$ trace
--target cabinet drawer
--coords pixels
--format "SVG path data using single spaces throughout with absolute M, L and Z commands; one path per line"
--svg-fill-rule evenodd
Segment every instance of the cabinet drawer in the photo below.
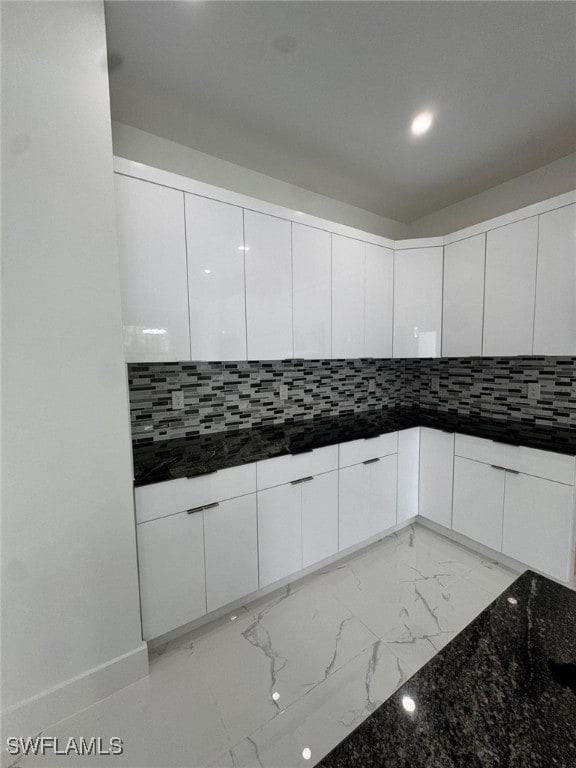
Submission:
M 167 481 L 135 489 L 136 521 L 140 523 L 227 499 L 256 492 L 256 474 L 255 463 L 242 466 L 230 468 L 188 479 L 184 478 Z
M 338 468 L 338 445 L 319 448 L 302 454 L 282 456 L 257 462 L 257 489 L 261 490 L 280 485 L 308 476 L 312 476 L 333 470 Z
M 340 444 L 339 449 L 339 464 L 340 468 L 354 465 L 373 458 L 381 457 L 398 452 L 398 432 L 393 432 L 372 438 L 356 440 Z
M 523 473 L 567 484 L 573 485 L 575 477 L 575 461 L 574 457 L 547 451 L 520 446 L 515 446 L 486 439 L 457 434 L 455 441 L 455 454 L 462 457 Z

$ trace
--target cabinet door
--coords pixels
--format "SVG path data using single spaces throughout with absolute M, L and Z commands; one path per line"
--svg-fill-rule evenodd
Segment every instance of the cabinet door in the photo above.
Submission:
M 419 463 L 420 441 L 420 427 L 403 430 L 398 433 L 398 484 L 397 517 L 398 524 L 418 515 L 419 511 Z
M 310 481 L 300 483 L 302 506 L 302 566 L 306 567 L 338 552 L 338 470 L 313 477 Z
M 397 489 L 397 454 L 387 456 L 369 461 L 363 464 L 365 475 L 365 480 L 368 490 L 369 525 L 369 536 L 383 532 L 396 525 Z
M 368 357 L 381 358 L 392 358 L 393 310 L 393 281 L 394 257 L 393 250 L 366 243 L 365 248 L 365 346 L 364 355 Z
M 539 236 L 536 285 L 536 299 L 533 354 L 544 355 L 576 355 L 576 203 L 541 215 L 539 219 Z
M 572 539 L 574 515 L 574 487 L 523 474 L 514 474 L 507 472 L 504 514 L 503 541 L 502 552 L 526 564 L 563 581 L 568 581 L 572 575 Z
M 247 339 L 247 355 L 250 360 L 282 359 L 291 358 L 293 354 L 292 321 L 291 225 L 288 221 L 256 212 L 244 210 L 245 238 Z
M 504 496 L 505 472 L 482 463 L 455 456 L 454 469 L 454 481 L 452 529 L 499 552 L 502 548 L 502 535 Z
M 191 347 L 192 360 L 246 360 L 246 333 L 245 310 L 243 221 L 241 208 L 195 195 L 186 194 L 185 198 Z
M 535 298 L 538 218 L 533 217 L 487 232 L 483 352 L 484 356 L 511 355 L 532 355 Z
M 298 224 L 292 224 L 293 295 L 294 333 L 294 358 L 327 359 L 331 357 L 331 237 L 329 232 Z
M 137 525 L 137 536 L 143 635 L 145 640 L 152 639 L 190 622 L 206 613 L 203 511 L 188 515 L 184 512 Z
M 366 469 L 364 463 L 352 466 L 339 470 L 339 551 L 344 550 L 367 539 L 370 535 L 370 497 Z
M 182 192 L 115 173 L 115 189 L 125 354 L 127 362 L 154 362 L 190 360 L 190 348 L 184 214 L 184 198 Z
M 226 501 L 204 511 L 207 610 L 212 611 L 258 589 L 258 559 L 256 493 Z
M 302 527 L 301 490 L 299 484 L 287 484 L 258 492 L 257 496 L 258 512 L 259 587 L 262 588 L 302 569 Z
M 452 503 L 454 448 L 454 434 L 446 433 L 435 429 L 421 428 L 420 433 L 420 465 L 419 488 L 419 515 L 444 526 L 450 528 L 452 524 Z
M 444 248 L 444 282 L 443 307 L 442 353 L 443 357 L 481 355 L 484 300 L 484 277 L 486 236 L 484 233 L 449 245 Z
M 443 247 L 429 247 L 424 248 L 395 251 L 394 286 L 394 357 L 438 357 L 441 351 L 442 296 Z
M 365 343 L 365 251 L 363 242 L 337 235 L 332 235 L 332 359 L 364 357 Z

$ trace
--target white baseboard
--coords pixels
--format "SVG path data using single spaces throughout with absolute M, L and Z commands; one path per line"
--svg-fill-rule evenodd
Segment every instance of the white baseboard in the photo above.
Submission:
M 52 725 L 89 706 L 109 696 L 122 688 L 135 682 L 148 674 L 148 651 L 146 643 L 142 643 L 135 649 L 112 660 L 19 703 L 6 708 L 2 713 L 2 733 L 4 741 L 1 755 L 5 758 L 6 754 L 3 748 L 6 738 L 34 736 Z

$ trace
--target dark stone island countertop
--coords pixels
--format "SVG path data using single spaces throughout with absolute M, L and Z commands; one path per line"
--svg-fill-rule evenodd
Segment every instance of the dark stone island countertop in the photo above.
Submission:
M 322 768 L 574 768 L 576 764 L 576 593 L 528 570 L 430 661 L 319 763 Z M 411 701 L 416 705 L 412 714 L 405 707 Z
M 133 445 L 135 485 L 139 486 L 182 477 L 191 477 L 222 469 L 288 454 L 294 454 L 324 446 L 357 439 L 373 437 L 385 433 L 419 426 L 428 427 L 572 455 L 576 455 L 576 430 L 554 425 L 536 425 L 518 420 L 497 420 L 482 416 L 467 416 L 437 411 L 395 408 L 285 423 L 279 425 L 263 426 Z

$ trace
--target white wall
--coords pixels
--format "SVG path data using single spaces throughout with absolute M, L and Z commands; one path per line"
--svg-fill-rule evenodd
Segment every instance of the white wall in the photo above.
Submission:
M 2 244 L 3 266 L 2 297 L 2 700 L 4 735 L 27 736 L 147 673 L 147 656 L 141 640 L 131 477 L 131 460 L 126 375 L 123 361 L 118 264 L 114 216 L 111 137 L 103 6 L 101 2 L 17 2 L 2 4 Z
M 119 122 L 112 122 L 113 147 L 115 155 L 253 197 L 393 239 L 403 238 L 406 233 L 406 225 L 325 196 L 301 188 L 280 180 L 204 153 Z
M 527 174 L 523 175 L 408 224 L 407 237 L 420 237 L 445 235 L 466 227 L 576 189 L 576 152 Z

